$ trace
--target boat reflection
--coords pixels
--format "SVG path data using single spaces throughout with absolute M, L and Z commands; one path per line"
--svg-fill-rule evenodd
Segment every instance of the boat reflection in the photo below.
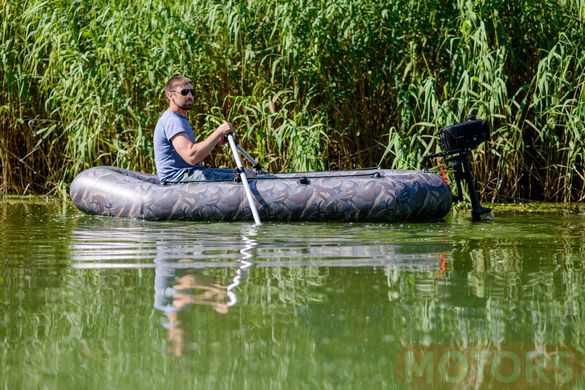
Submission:
M 375 292 L 367 300 L 376 313 L 367 313 L 371 319 L 386 311 L 375 307 L 374 300 L 381 299 L 380 305 L 392 304 L 412 310 L 418 296 L 434 298 L 438 288 L 448 288 L 449 273 L 454 271 L 449 243 L 409 237 L 388 238 L 378 233 L 364 238 L 362 230 L 356 228 L 354 235 L 345 231 L 343 236 L 336 231 L 319 231 L 320 225 L 310 226 L 304 230 L 283 225 L 269 230 L 262 226 L 226 224 L 192 225 L 174 223 L 162 224 L 131 221 L 105 220 L 104 225 L 89 224 L 73 231 L 71 250 L 72 267 L 77 269 L 120 270 L 116 275 L 125 275 L 123 270 L 134 269 L 139 273 L 154 268 L 154 273 L 144 272 L 144 277 L 154 289 L 147 297 L 156 314 L 157 328 L 162 325 L 166 335 L 166 352 L 179 356 L 197 350 L 202 330 L 197 324 L 237 322 L 238 318 L 230 313 L 245 291 L 245 310 L 255 307 L 297 307 L 296 315 L 318 334 L 323 325 L 323 314 L 345 313 L 351 319 L 355 299 L 364 291 Z M 245 283 L 251 267 L 255 269 L 253 282 Z

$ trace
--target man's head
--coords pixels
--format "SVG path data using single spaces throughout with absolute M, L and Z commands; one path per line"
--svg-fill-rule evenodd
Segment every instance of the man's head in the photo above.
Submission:
M 165 94 L 169 100 L 170 108 L 174 110 L 179 109 L 185 111 L 185 112 L 191 109 L 193 105 L 193 96 L 194 92 L 191 80 L 189 78 L 182 76 L 174 76 L 168 80 L 165 86 Z

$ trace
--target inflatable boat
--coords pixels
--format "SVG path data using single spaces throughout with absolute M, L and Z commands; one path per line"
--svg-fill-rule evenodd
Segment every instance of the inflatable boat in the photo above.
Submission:
M 249 178 L 248 182 L 259 216 L 265 221 L 357 221 L 384 222 L 436 220 L 444 217 L 451 210 L 452 198 L 449 188 L 438 174 L 412 170 L 363 169 L 359 170 L 301 173 L 259 174 L 254 178 Z M 157 176 L 108 166 L 90 168 L 80 173 L 71 184 L 70 195 L 76 207 L 82 211 L 91 214 L 152 220 L 237 221 L 247 221 L 252 219 L 249 204 L 241 181 L 209 181 L 161 185 Z
M 490 137 L 487 122 L 470 117 L 467 121 L 448 126 L 438 131 L 443 152 L 425 156 L 424 160 L 442 157 L 449 163 L 455 176 L 457 193 L 452 196 L 446 176 L 420 170 L 391 170 L 378 168 L 357 170 L 269 174 L 228 135 L 236 163 L 236 180 L 208 181 L 161 185 L 157 176 L 108 166 L 91 168 L 80 173 L 71 184 L 70 195 L 77 208 L 91 214 L 153 220 L 238 221 L 254 220 L 257 224 L 263 221 L 309 221 L 386 222 L 439 220 L 446 216 L 454 202 L 463 200 L 463 185 L 466 184 L 471 202 L 473 219 L 477 220 L 492 210 L 481 206 L 475 187 L 469 158 L 472 150 Z M 251 162 L 258 173 L 256 177 L 248 179 L 239 157 L 238 149 Z

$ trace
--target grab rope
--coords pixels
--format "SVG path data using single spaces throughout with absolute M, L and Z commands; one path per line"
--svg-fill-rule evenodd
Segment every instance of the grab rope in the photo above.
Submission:
M 447 177 L 444 169 L 442 164 L 439 161 L 439 167 L 443 180 L 447 186 L 450 186 L 450 183 Z

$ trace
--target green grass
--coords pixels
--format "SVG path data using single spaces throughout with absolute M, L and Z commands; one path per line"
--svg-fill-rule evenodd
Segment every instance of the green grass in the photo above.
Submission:
M 85 167 L 109 164 L 153 173 L 152 133 L 158 116 L 166 108 L 162 85 L 173 74 L 184 74 L 193 79 L 198 92 L 191 120 L 200 138 L 211 132 L 220 120 L 234 122 L 238 141 L 272 171 L 332 169 L 380 165 L 398 168 L 420 168 L 423 154 L 438 151 L 437 129 L 474 115 L 489 120 L 493 138 L 474 152 L 474 167 L 483 197 L 493 200 L 519 198 L 564 202 L 585 200 L 584 142 L 585 104 L 585 3 L 581 0 L 551 1 L 460 0 L 456 2 L 400 0 L 389 3 L 367 0 L 297 1 L 229 1 L 221 3 L 206 0 L 178 3 L 165 0 L 138 2 L 110 1 L 0 0 L 0 193 L 67 193 L 69 181 Z M 230 153 L 213 153 L 207 164 L 233 166 Z

